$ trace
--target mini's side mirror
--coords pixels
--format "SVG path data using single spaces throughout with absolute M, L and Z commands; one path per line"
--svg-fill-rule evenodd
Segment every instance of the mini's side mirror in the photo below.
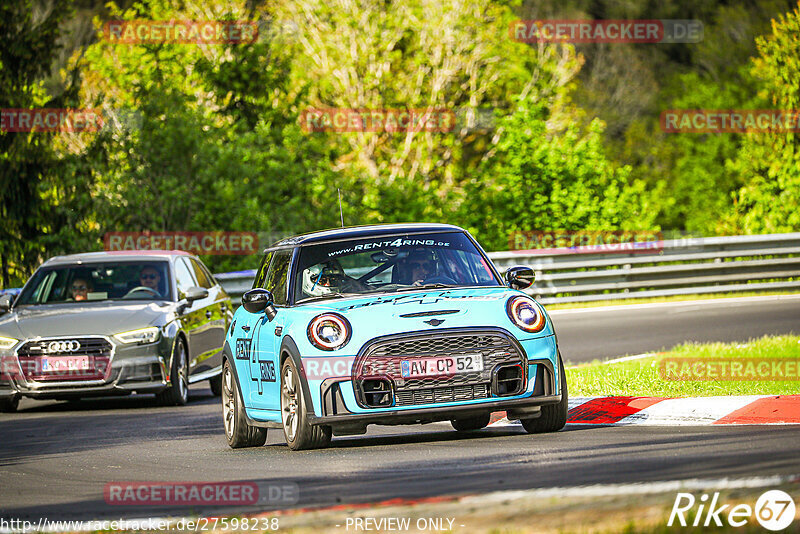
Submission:
M 5 294 L 0 297 L 0 313 L 5 313 L 9 311 L 13 302 L 13 297 L 9 294 Z
M 277 313 L 274 307 L 274 300 L 271 292 L 261 288 L 256 288 L 246 292 L 242 297 L 242 304 L 246 311 L 256 314 L 265 312 L 270 321 L 274 318 Z
M 199 287 L 192 287 L 186 290 L 184 295 L 184 299 L 191 303 L 197 300 L 201 300 L 208 297 L 209 293 L 207 289 Z
M 508 269 L 505 274 L 507 285 L 513 289 L 521 290 L 529 287 L 535 282 L 535 273 L 533 269 L 523 266 L 515 266 Z

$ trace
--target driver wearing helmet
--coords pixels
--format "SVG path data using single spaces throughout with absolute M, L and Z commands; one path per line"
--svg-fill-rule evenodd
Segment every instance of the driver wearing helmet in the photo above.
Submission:
M 364 288 L 359 286 L 358 282 L 347 276 L 338 260 L 331 260 L 326 262 L 312 266 L 306 269 L 303 274 L 303 292 L 310 296 L 322 296 L 341 293 L 352 292 L 356 292 Z

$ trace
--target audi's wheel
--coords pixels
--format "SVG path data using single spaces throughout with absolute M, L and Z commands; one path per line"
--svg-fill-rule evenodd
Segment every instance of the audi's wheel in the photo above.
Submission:
M 267 436 L 267 429 L 248 425 L 243 402 L 229 362 L 226 358 L 224 364 L 220 382 L 221 390 L 224 426 L 227 442 L 231 448 L 257 447 L 265 444 Z
M 212 395 L 219 397 L 222 393 L 222 374 L 221 374 L 213 378 L 209 379 L 209 384 Z
M 558 357 L 559 381 L 561 385 L 562 393 L 561 400 L 556 404 L 547 405 L 541 407 L 541 414 L 539 417 L 530 419 L 522 419 L 521 422 L 525 430 L 529 433 L 540 433 L 555 432 L 563 428 L 566 424 L 568 411 L 568 391 L 566 377 L 562 359 L 559 352 Z
M 186 346 L 183 340 L 179 337 L 176 341 L 173 353 L 170 377 L 170 385 L 155 396 L 159 404 L 167 406 L 177 405 L 181 406 L 186 404 L 188 399 L 188 366 Z
M 11 413 L 16 412 L 19 404 L 20 399 L 20 395 L 14 395 L 7 398 L 0 399 L 0 412 L 7 413 Z
M 283 430 L 287 444 L 292 450 L 299 450 L 321 448 L 328 446 L 331 440 L 332 431 L 330 426 L 317 425 L 313 426 L 308 423 L 307 414 L 300 376 L 291 358 L 287 358 L 281 366 L 281 393 L 280 398 Z

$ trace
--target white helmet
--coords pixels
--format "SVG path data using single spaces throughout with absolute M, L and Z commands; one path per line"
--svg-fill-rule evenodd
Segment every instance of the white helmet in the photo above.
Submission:
M 341 292 L 345 277 L 344 271 L 339 262 L 335 260 L 330 261 L 312 266 L 304 270 L 302 287 L 305 294 L 312 296 L 322 296 Z

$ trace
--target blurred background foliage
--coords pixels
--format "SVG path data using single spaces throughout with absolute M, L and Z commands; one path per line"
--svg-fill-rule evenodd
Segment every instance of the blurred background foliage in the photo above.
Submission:
M 5 0 L 0 7 L 0 108 L 71 107 L 101 109 L 112 121 L 99 133 L 0 133 L 0 266 L 2 287 L 19 286 L 41 261 L 56 254 L 102 249 L 102 236 L 109 231 L 255 231 L 269 239 L 339 225 L 339 189 L 346 225 L 414 221 L 448 222 L 465 226 L 490 250 L 508 249 L 510 233 L 531 230 L 657 230 L 705 235 L 800 231 L 800 154 L 797 134 L 670 134 L 660 131 L 659 116 L 666 109 L 800 109 L 800 6 L 786 0 L 413 0 L 131 1 Z M 696 44 L 524 44 L 509 39 L 509 24 L 516 19 L 698 19 L 704 23 L 704 39 Z M 298 119 L 306 108 L 446 108 L 456 113 L 457 127 L 450 133 L 416 132 L 307 133 Z M 259 40 L 249 44 L 113 44 L 102 38 L 103 23 L 116 20 L 251 20 L 259 26 Z M 203 258 L 215 272 L 255 267 L 253 257 L 211 256 Z

